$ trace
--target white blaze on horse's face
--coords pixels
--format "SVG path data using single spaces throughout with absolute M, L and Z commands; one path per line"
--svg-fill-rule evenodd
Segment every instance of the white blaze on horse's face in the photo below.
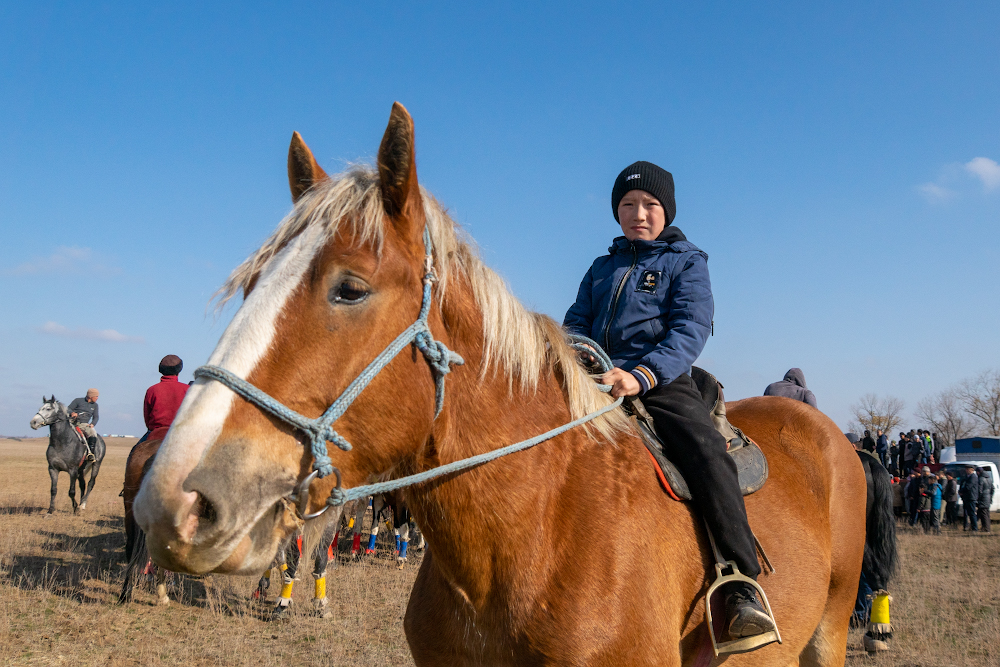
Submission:
M 185 490 L 185 483 L 216 442 L 234 403 L 235 394 L 221 383 L 198 381 L 190 388 L 143 484 L 134 504 L 135 519 L 146 534 L 151 553 L 159 563 L 169 564 L 179 549 L 189 542 L 199 523 L 193 511 L 200 494 L 192 490 Z M 270 260 L 251 292 L 229 325 L 208 362 L 227 369 L 243 378 L 247 378 L 270 349 L 276 333 L 276 324 L 288 300 L 302 281 L 325 237 L 319 225 L 306 229 Z M 218 547 L 201 554 L 205 559 L 196 564 L 187 563 L 187 569 L 212 569 L 228 556 L 270 506 L 264 504 L 255 517 L 240 517 L 241 530 L 219 542 Z M 218 563 L 207 562 L 216 557 Z

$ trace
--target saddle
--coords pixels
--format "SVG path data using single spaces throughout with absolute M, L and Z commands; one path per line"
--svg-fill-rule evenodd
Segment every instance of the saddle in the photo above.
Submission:
M 769 473 L 767 461 L 760 447 L 727 420 L 722 384 L 711 373 L 693 366 L 691 375 L 706 405 L 709 409 L 717 430 L 726 439 L 728 452 L 733 458 L 737 466 L 740 487 L 744 496 L 752 494 L 764 486 Z M 653 420 L 638 398 L 634 397 L 626 411 L 635 424 L 643 442 L 661 473 L 664 484 L 671 496 L 678 500 L 691 500 L 691 495 L 687 482 L 675 464 L 666 457 L 662 441 L 656 432 Z

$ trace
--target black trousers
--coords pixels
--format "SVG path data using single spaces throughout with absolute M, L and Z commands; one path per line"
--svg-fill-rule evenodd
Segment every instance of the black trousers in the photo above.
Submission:
M 655 387 L 642 397 L 642 402 L 652 417 L 658 434 L 664 442 L 665 453 L 670 460 L 675 463 L 687 481 L 692 497 L 694 509 L 705 519 L 724 558 L 735 561 L 743 575 L 756 578 L 760 572 L 753 535 L 748 524 L 745 506 L 739 484 L 736 464 L 727 452 L 725 439 L 714 427 L 709 411 L 690 375 L 682 375 L 671 383 Z

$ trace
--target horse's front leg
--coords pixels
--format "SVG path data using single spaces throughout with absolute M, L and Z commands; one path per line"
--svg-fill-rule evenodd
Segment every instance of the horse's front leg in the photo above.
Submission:
M 54 513 L 59 471 L 57 469 L 50 467 L 49 469 L 49 473 L 51 481 L 50 500 L 50 504 L 47 512 L 48 516 Z
M 78 480 L 78 471 L 72 468 L 69 470 L 70 481 L 68 494 L 72 503 L 72 510 L 75 515 L 79 512 L 79 508 L 75 493 Z
M 81 509 L 86 508 L 87 500 L 94 487 L 101 465 L 101 461 L 99 460 L 92 464 L 90 478 L 86 486 L 86 493 L 83 492 L 82 483 L 83 476 L 81 473 Z
M 77 479 L 80 489 L 80 496 L 81 498 L 79 506 L 79 510 L 85 510 L 88 493 L 89 493 L 87 483 L 86 484 L 85 468 L 82 467 L 78 470 Z
M 170 604 L 170 600 L 167 594 L 166 583 L 167 570 L 161 567 L 157 566 L 155 575 L 157 602 L 160 605 L 165 606 Z

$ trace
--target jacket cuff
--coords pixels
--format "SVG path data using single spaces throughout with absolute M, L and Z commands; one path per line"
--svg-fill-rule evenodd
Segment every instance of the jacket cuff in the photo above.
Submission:
M 639 381 L 641 389 L 640 395 L 644 394 L 657 385 L 657 380 L 655 374 L 649 369 L 643 365 L 637 365 L 630 373 Z

